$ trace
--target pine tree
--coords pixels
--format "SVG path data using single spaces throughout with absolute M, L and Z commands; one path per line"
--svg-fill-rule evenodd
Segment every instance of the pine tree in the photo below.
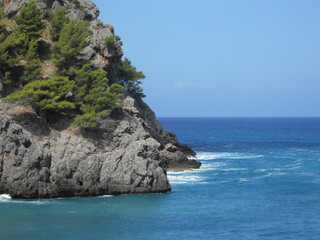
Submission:
M 14 33 L 9 35 L 0 45 L 0 56 L 6 63 L 10 65 L 18 63 L 23 57 L 28 47 L 28 40 L 27 36 L 23 33 L 20 33 L 16 32 Z
M 27 36 L 23 33 L 20 33 L 16 32 L 9 35 L 5 40 L 4 39 L 3 35 L 1 40 L 0 41 L 0 72 L 4 74 L 6 83 L 10 83 L 12 81 L 11 76 L 12 68 L 22 60 L 24 55 L 25 55 L 28 44 L 28 40 Z M 0 37 L 1 38 L 1 34 Z
M 113 84 L 107 89 L 102 85 L 93 87 L 89 92 L 84 98 L 84 102 L 82 107 L 80 108 L 83 114 L 79 116 L 75 119 L 74 125 L 79 125 L 82 127 L 95 127 L 97 124 L 96 119 L 104 115 L 109 111 L 111 111 L 115 108 L 122 106 L 119 100 L 123 96 L 120 91 L 124 88 L 117 84 Z
M 18 15 L 14 18 L 16 22 L 18 25 L 18 31 L 26 34 L 30 38 L 35 39 L 39 38 L 42 34 L 45 28 L 45 23 L 43 20 L 44 17 L 43 14 L 37 7 L 35 0 L 30 0 L 29 4 L 24 4 L 20 11 L 20 14 Z
M 65 72 L 62 70 L 68 70 L 71 66 L 76 66 L 79 61 L 78 57 L 83 49 L 87 43 L 87 38 L 89 34 L 89 30 L 84 21 L 80 21 L 76 22 L 72 20 L 65 25 L 61 31 L 59 41 L 54 44 L 51 48 L 52 56 L 52 60 L 60 72 Z
M 61 77 L 57 76 L 47 80 L 36 80 L 24 86 L 23 90 L 19 92 L 14 93 L 5 98 L 5 100 L 12 101 L 21 100 L 28 104 L 32 104 L 42 110 L 62 111 L 69 109 L 74 109 L 76 108 L 75 104 L 71 95 L 72 91 L 76 88 L 75 82 L 70 80 L 66 77 Z
M 56 14 L 51 21 L 51 26 L 50 33 L 54 41 L 56 41 L 59 39 L 61 30 L 65 26 L 69 19 L 68 18 L 66 15 L 66 9 L 67 8 L 63 7 L 59 9 L 58 9 L 56 13 Z
M 37 107 L 41 110 L 60 111 L 65 111 L 69 109 L 76 109 L 80 110 L 82 114 L 75 118 L 73 126 L 89 127 L 93 127 L 97 125 L 97 119 L 117 107 L 121 106 L 120 100 L 123 95 L 121 92 L 123 87 L 117 84 L 113 84 L 109 88 L 108 84 L 107 73 L 102 70 L 92 70 L 91 66 L 87 64 L 78 70 L 75 68 L 70 69 L 73 75 L 74 80 L 72 80 L 68 77 L 56 76 L 48 80 L 35 80 L 24 86 L 23 90 L 19 92 L 16 92 L 5 98 L 5 100 L 12 101 L 21 100 L 27 104 L 31 104 Z
M 26 58 L 25 59 L 27 62 L 24 68 L 24 71 L 22 77 L 21 76 L 22 83 L 28 83 L 34 80 L 36 80 L 40 78 L 41 76 L 41 62 L 37 53 L 38 48 L 38 44 L 36 41 L 32 40 L 31 40 L 29 44 L 29 48 L 26 54 Z
M 127 58 L 125 58 L 121 63 L 120 68 L 119 66 L 118 78 L 120 82 L 120 84 L 127 88 L 128 90 L 137 96 L 141 97 L 142 98 L 146 96 L 143 92 L 143 89 L 139 86 L 142 84 L 141 79 L 143 79 L 147 77 L 140 71 L 138 72 L 135 67 L 131 65 L 131 61 Z
M 91 127 L 96 126 L 96 119 L 101 116 L 106 114 L 107 111 L 111 111 L 115 108 L 120 106 L 119 101 L 122 96 L 121 91 L 123 87 L 117 84 L 114 84 L 109 87 L 108 86 L 107 72 L 100 69 L 94 71 L 89 64 L 85 64 L 81 69 L 77 70 L 73 69 L 74 77 L 77 87 L 76 98 L 76 102 L 81 106 L 80 109 L 83 114 L 79 116 L 75 119 L 75 125 L 80 125 L 84 127 Z

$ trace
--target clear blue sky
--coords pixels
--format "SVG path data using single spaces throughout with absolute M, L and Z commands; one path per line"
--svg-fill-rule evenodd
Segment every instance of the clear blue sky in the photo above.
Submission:
M 159 117 L 281 117 L 299 116 L 303 117 L 320 116 L 320 1 L 316 0 L 218 0 L 163 0 L 159 1 L 147 0 L 93 0 L 100 9 L 100 19 L 105 23 L 114 24 L 115 34 L 122 38 L 125 55 L 131 60 L 133 65 L 144 72 L 147 78 L 144 82 L 143 87 L 147 96 L 145 100 Z

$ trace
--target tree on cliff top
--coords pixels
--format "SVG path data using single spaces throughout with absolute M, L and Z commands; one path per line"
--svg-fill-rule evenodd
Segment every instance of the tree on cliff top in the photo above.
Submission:
M 120 67 L 119 68 L 118 77 L 120 84 L 127 88 L 128 90 L 137 96 L 138 96 L 142 98 L 147 96 L 143 93 L 143 89 L 139 86 L 142 84 L 141 80 L 147 77 L 142 73 L 142 71 L 137 72 L 136 67 L 135 67 L 131 65 L 131 61 L 127 58 L 125 58 L 121 63 Z
M 38 9 L 35 0 L 30 0 L 29 4 L 24 4 L 20 11 L 20 14 L 18 15 L 14 18 L 16 22 L 18 25 L 18 31 L 27 34 L 29 38 L 37 39 L 41 36 L 45 28 L 45 22 L 43 21 L 44 17 L 43 13 Z

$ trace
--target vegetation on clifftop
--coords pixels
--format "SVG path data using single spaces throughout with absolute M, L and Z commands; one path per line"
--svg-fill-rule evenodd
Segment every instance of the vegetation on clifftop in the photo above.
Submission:
M 122 94 L 124 88 L 138 97 L 145 97 L 140 85 L 145 76 L 142 72 L 138 72 L 127 58 L 121 61 L 118 71 L 118 84 L 109 84 L 106 71 L 94 68 L 90 62 L 81 59 L 81 53 L 88 44 L 90 33 L 88 23 L 82 20 L 78 21 L 70 20 L 67 16 L 68 8 L 63 7 L 57 10 L 49 22 L 44 17 L 43 12 L 38 9 L 35 0 L 30 0 L 28 4 L 24 4 L 19 13 L 14 18 L 17 25 L 5 34 L 6 25 L 0 25 L 0 76 L 5 84 L 9 84 L 19 90 L 4 98 L 8 101 L 19 101 L 33 106 L 44 114 L 48 111 L 53 112 L 64 112 L 76 114 L 73 126 L 92 127 L 97 126 L 97 119 L 115 108 L 122 106 L 121 102 Z M 112 34 L 106 37 L 104 44 L 108 51 L 116 51 L 122 44 L 120 37 Z M 45 57 L 54 63 L 55 70 L 53 74 L 43 75 L 43 63 L 39 54 L 48 51 L 50 55 Z M 44 49 L 43 40 L 50 44 L 51 48 Z M 7 17 L 0 13 L 0 20 Z M 50 41 L 45 40 L 49 36 Z
M 49 25 L 43 14 L 37 7 L 35 0 L 31 0 L 22 7 L 19 14 L 14 17 L 17 26 L 9 34 L 5 35 L 5 25 L 0 25 L 0 77 L 6 81 L 4 83 L 21 89 L 4 98 L 9 101 L 21 101 L 26 104 L 30 104 L 40 111 L 47 112 L 71 112 L 76 114 L 73 126 L 92 127 L 97 126 L 97 119 L 113 109 L 121 106 L 122 92 L 124 88 L 138 97 L 145 97 L 140 86 L 141 79 L 145 78 L 144 74 L 131 65 L 130 61 L 126 58 L 120 63 L 118 78 L 119 84 L 109 84 L 106 71 L 99 69 L 95 69 L 89 61 L 81 60 L 81 53 L 88 44 L 90 32 L 87 22 L 71 20 L 67 17 L 67 8 L 61 8 L 52 16 Z M 45 51 L 43 44 L 45 31 L 50 34 L 48 38 L 52 39 L 49 57 L 56 69 L 53 74 L 43 76 L 42 70 L 43 64 L 40 59 L 40 53 Z M 109 51 L 116 51 L 122 45 L 121 38 L 112 34 L 107 37 L 104 44 Z M 0 19 L 4 16 L 0 14 Z

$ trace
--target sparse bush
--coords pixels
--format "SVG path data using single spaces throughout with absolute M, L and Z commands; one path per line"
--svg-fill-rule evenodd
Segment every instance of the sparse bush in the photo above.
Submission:
M 105 46 L 106 46 L 108 50 L 116 50 L 117 47 L 116 44 L 114 35 L 109 35 L 109 36 L 105 38 Z

